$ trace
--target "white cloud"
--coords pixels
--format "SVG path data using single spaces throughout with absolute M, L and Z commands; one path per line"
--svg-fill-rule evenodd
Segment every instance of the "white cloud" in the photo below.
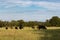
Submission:
M 40 1 L 39 2 L 35 1 L 28 1 L 16 0 L 5 0 L 4 2 L 0 2 L 1 5 L 5 5 L 5 8 L 13 7 L 17 6 L 24 7 L 28 7 L 32 5 L 35 5 L 41 7 L 47 8 L 49 10 L 60 10 L 60 3 L 52 2 Z
M 3 2 L 0 2 L 0 4 L 5 5 L 6 8 L 17 6 L 26 7 L 32 5 L 32 1 L 27 1 L 15 0 L 7 0 Z
M 56 3 L 50 2 L 35 2 L 35 5 L 39 6 L 50 9 L 54 10 L 59 9 L 60 9 L 60 3 Z

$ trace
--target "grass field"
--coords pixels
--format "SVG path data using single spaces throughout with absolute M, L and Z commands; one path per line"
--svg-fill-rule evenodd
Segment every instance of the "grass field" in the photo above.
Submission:
M 55 29 L 51 30 L 53 29 L 41 30 L 32 30 L 27 28 L 27 30 L 25 29 L 22 30 L 18 29 L 19 30 L 15 29 L 9 29 L 7 30 L 3 28 L 4 29 L 0 29 L 0 40 L 60 40 L 60 29 Z

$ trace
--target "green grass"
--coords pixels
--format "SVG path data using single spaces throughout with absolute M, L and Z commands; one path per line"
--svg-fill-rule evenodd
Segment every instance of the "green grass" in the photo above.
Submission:
M 60 29 L 55 29 L 57 30 L 45 30 L 45 37 L 42 37 L 42 40 L 60 40 Z M 47 36 L 50 35 L 50 37 Z
M 0 29 L 0 40 L 60 40 L 60 30 L 56 29 L 56 30 L 49 29 L 51 30 L 21 30 L 17 29 L 19 30 L 13 29 L 7 29 L 9 30 L 4 29 Z

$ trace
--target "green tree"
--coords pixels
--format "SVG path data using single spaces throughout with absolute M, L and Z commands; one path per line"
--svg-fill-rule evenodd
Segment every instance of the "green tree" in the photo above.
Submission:
M 24 24 L 24 20 L 18 20 L 17 22 L 20 24 L 18 25 L 22 24 L 23 25 Z
M 1 27 L 5 26 L 2 24 L 4 24 L 3 21 L 0 20 L 0 27 Z
M 52 26 L 59 26 L 60 22 L 60 18 L 56 16 L 52 17 L 49 21 L 49 22 L 51 25 Z
M 45 20 L 47 21 L 44 23 L 44 25 L 49 27 L 50 26 L 52 25 L 49 23 L 49 20 Z
M 18 22 L 14 20 L 13 19 L 10 23 L 9 21 L 9 25 L 11 28 L 16 27 L 18 26 Z
M 19 29 L 23 29 L 24 25 L 24 21 L 23 20 L 19 20 L 17 21 L 19 24 L 18 23 Z
M 4 27 L 5 27 L 9 26 L 9 22 L 8 21 L 4 21 Z
M 33 27 L 34 26 L 34 22 L 33 21 L 29 21 L 28 24 L 28 26 Z

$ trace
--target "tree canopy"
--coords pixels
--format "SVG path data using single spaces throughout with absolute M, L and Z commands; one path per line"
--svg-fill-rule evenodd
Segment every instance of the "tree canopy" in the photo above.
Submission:
M 15 26 L 16 27 L 21 25 L 31 27 L 35 26 L 41 24 L 39 25 L 51 26 L 60 26 L 60 18 L 58 16 L 54 16 L 50 19 L 45 21 L 46 22 L 34 21 L 29 21 L 27 22 L 23 20 L 17 20 L 5 21 L 0 20 L 0 27 L 11 27 Z

